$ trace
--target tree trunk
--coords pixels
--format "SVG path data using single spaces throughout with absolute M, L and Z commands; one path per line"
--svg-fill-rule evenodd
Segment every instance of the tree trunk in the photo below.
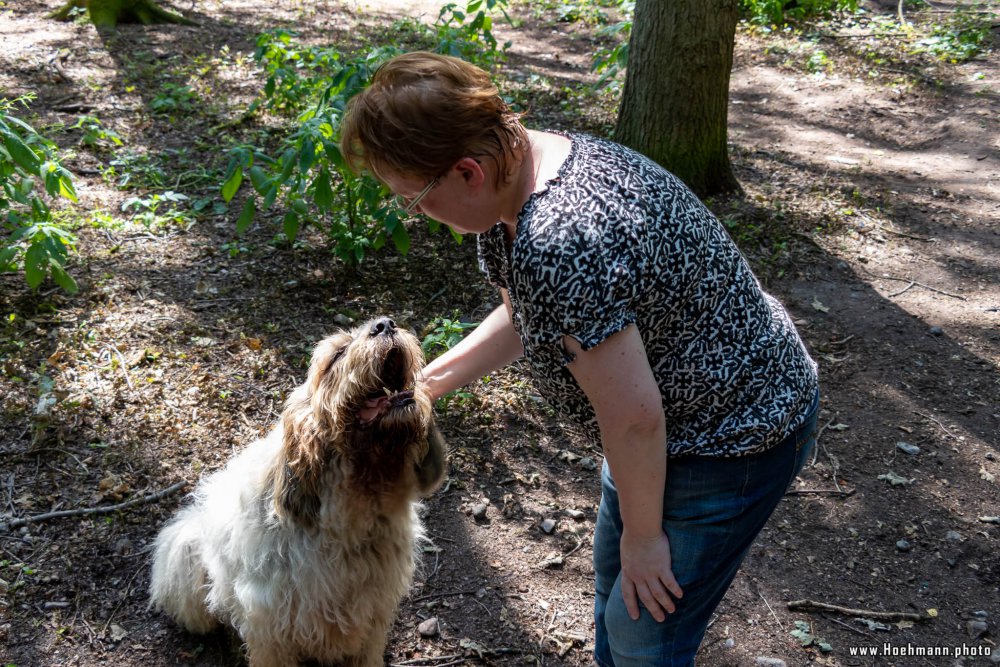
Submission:
M 87 8 L 91 21 L 96 27 L 115 29 L 118 23 L 140 23 L 145 25 L 166 23 L 186 25 L 196 25 L 198 24 L 182 16 L 166 10 L 156 5 L 154 0 L 68 0 L 65 5 L 48 16 L 60 20 L 67 20 L 73 8 Z
M 732 171 L 727 149 L 728 92 L 738 14 L 738 0 L 636 0 L 625 85 L 616 130 L 616 140 L 643 153 L 674 173 L 701 196 L 739 191 L 740 187 Z

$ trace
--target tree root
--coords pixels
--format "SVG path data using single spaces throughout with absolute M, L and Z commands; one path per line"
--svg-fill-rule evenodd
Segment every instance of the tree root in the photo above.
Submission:
M 92 23 L 99 28 L 115 29 L 118 23 L 139 23 L 144 25 L 159 24 L 174 24 L 194 26 L 198 24 L 192 20 L 159 7 L 154 0 L 68 0 L 63 6 L 48 15 L 49 18 L 63 21 L 68 20 L 73 9 L 87 9 Z

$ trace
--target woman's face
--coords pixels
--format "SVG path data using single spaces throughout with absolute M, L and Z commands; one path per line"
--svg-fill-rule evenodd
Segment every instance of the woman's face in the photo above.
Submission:
M 499 220 L 495 191 L 479 163 L 470 158 L 462 158 L 454 166 L 444 173 L 411 210 L 412 214 L 423 214 L 446 225 L 457 233 L 483 233 L 493 227 Z M 428 179 L 391 172 L 384 172 L 379 175 L 393 193 L 409 201 L 418 196 L 430 183 Z

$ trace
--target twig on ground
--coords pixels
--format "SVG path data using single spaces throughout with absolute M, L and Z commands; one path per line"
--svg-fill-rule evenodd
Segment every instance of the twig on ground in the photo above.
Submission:
M 852 496 L 856 491 L 856 489 L 841 490 L 839 489 L 794 489 L 786 492 L 786 495 L 835 495 L 844 498 Z
M 948 292 L 923 283 L 906 278 L 902 278 L 886 275 L 879 275 L 867 270 L 864 270 L 870 275 L 878 279 L 893 280 L 893 281 L 911 283 L 899 293 L 888 295 L 891 297 L 902 293 L 914 286 L 917 286 L 958 300 L 967 301 L 966 297 Z
M 181 481 L 160 491 L 138 498 L 134 498 L 118 504 L 110 506 L 90 507 L 59 511 L 15 519 L 6 524 L 0 524 L 0 532 L 2 532 L 34 523 L 60 518 L 97 514 L 109 514 L 136 505 L 154 502 L 158 501 L 182 489 L 188 485 L 188 481 Z
M 813 457 L 809 467 L 815 466 L 818 458 L 819 450 L 819 445 L 820 439 L 825 430 L 836 420 L 837 416 L 837 414 L 817 431 L 815 441 Z
M 130 391 L 135 391 L 129 375 L 127 362 L 122 353 L 117 348 L 112 345 L 110 345 L 105 348 L 109 353 L 110 356 L 117 355 L 127 385 Z
M 824 618 L 834 623 L 842 626 L 851 631 L 861 635 L 874 638 L 874 635 L 854 627 L 849 624 L 832 617 L 824 613 Z
M 433 599 L 466 595 L 474 596 L 477 591 L 458 591 L 454 592 L 448 592 L 421 596 L 410 600 L 411 603 L 415 603 Z
M 127 599 L 131 592 L 133 583 L 138 575 L 142 572 L 144 568 L 139 567 L 130 579 L 126 587 L 124 594 L 118 604 L 109 616 L 107 621 L 101 631 L 101 636 L 106 635 L 107 631 L 111 624 L 115 616 Z
M 937 419 L 932 416 L 922 413 L 918 411 L 914 411 L 914 414 L 916 414 L 932 421 L 938 425 L 948 436 L 952 438 L 956 439 L 958 438 Z
M 436 667 L 442 667 L 442 660 L 447 664 L 459 664 L 451 661 L 458 659 L 464 661 L 463 657 L 457 654 L 452 655 L 418 658 L 394 663 L 390 663 L 390 667 L 407 667 L 411 666 L 424 665 Z
M 771 606 L 767 600 L 759 590 L 756 591 L 758 595 L 764 602 L 772 616 L 779 626 L 783 632 L 786 630 Z
M 891 620 L 896 621 L 901 620 L 924 621 L 931 619 L 927 615 L 914 612 L 885 612 L 851 608 L 804 599 L 787 603 L 788 609 L 794 611 L 820 611 L 833 612 L 856 617 L 884 620 Z

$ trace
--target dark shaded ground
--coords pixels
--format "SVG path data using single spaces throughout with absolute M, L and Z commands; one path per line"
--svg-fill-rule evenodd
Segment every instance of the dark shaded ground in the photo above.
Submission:
M 990 665 L 990 659 L 934 656 L 857 657 L 858 646 L 994 649 L 1000 615 L 1000 527 L 988 518 L 1000 516 L 1000 225 L 996 55 L 958 66 L 902 58 L 867 76 L 861 39 L 822 39 L 833 68 L 816 76 L 801 67 L 811 48 L 793 36 L 742 34 L 738 40 L 730 136 L 744 199 L 711 202 L 772 290 L 789 306 L 823 371 L 821 447 L 758 541 L 709 630 L 699 661 L 706 665 L 752 665 L 759 656 L 781 658 L 789 665 Z M 381 251 L 355 271 L 338 263 L 315 235 L 296 251 L 268 244 L 272 233 L 260 227 L 233 247 L 233 213 L 151 231 L 129 226 L 81 226 L 78 296 L 28 291 L 17 276 L 0 276 L 0 517 L 24 517 L 62 509 L 108 506 L 198 478 L 275 422 L 285 395 L 302 379 L 311 344 L 340 323 L 385 312 L 422 334 L 434 317 L 456 313 L 476 322 L 498 298 L 478 277 L 473 245 L 417 229 L 407 258 Z M 599 452 L 582 449 L 567 436 L 515 368 L 490 378 L 440 411 L 440 423 L 451 445 L 449 484 L 425 505 L 433 546 L 392 634 L 388 658 L 392 664 L 588 664 L 593 639 L 590 546 L 598 492 Z M 118 175 L 138 164 L 162 164 L 167 186 L 195 197 L 214 192 L 230 121 L 262 85 L 245 56 L 258 29 L 281 22 L 329 39 L 345 35 L 363 15 L 339 4 L 243 1 L 193 7 L 201 28 L 125 28 L 112 56 L 89 26 L 51 24 L 42 15 L 58 3 L 26 0 L 0 13 L 0 86 L 11 94 L 37 89 L 39 125 L 70 124 L 87 112 L 121 134 L 127 147 L 149 157 L 101 178 L 113 155 L 79 148 L 68 164 L 78 175 L 82 218 L 95 211 L 116 217 L 129 192 L 115 187 Z M 147 609 L 148 544 L 182 499 L 180 494 L 106 514 L 65 518 L 0 533 L 0 664 L 22 667 L 65 665 L 238 665 L 241 659 L 228 636 L 191 637 Z M 536 123 L 602 132 L 609 113 L 579 93 L 594 43 L 587 25 L 559 23 L 521 6 L 528 21 L 515 38 L 509 76 L 526 82 Z M 870 625 L 844 614 L 788 611 L 787 602 L 804 598 L 853 608 L 937 614 L 927 622 Z M 163 81 L 196 81 L 197 108 L 161 117 L 147 111 Z M 791 636 L 798 621 L 833 649 L 826 653 Z M 431 616 L 439 619 L 440 635 L 422 639 L 415 627 Z M 69 149 L 79 137 L 68 131 L 56 138 Z M 485 520 L 473 518 L 472 508 L 487 501 Z M 552 535 L 539 528 L 545 518 L 558 522 Z M 921 448 L 915 456 L 897 448 L 900 441 Z

